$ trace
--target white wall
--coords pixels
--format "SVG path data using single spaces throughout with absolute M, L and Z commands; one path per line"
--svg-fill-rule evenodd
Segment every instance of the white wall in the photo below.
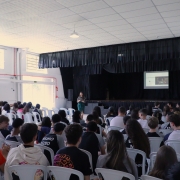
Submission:
M 66 105 L 66 100 L 64 97 L 62 79 L 59 68 L 47 69 L 47 74 L 37 73 L 27 72 L 26 69 L 26 51 L 23 50 L 19 48 L 16 54 L 17 60 L 16 69 L 17 67 L 17 73 L 18 75 L 35 77 L 36 76 L 44 78 L 49 77 L 51 77 L 56 78 L 57 86 L 58 87 L 57 96 L 58 98 L 55 97 L 55 92 L 54 93 L 49 95 L 52 96 L 54 103 L 54 107 L 60 108 L 61 107 L 65 107 Z M 2 100 L 6 100 L 10 103 L 12 103 L 18 100 L 22 101 L 22 94 L 26 92 L 22 92 L 22 85 L 20 84 L 15 83 L 7 82 L 3 80 L 0 80 L 0 101 Z M 1 74 L 14 74 L 14 48 L 5 48 L 5 65 L 4 70 L 0 69 L 0 78 L 10 78 L 10 76 L 6 76 Z M 17 76 L 18 80 L 23 78 L 21 76 Z M 54 91 L 55 91 L 55 87 L 54 86 Z

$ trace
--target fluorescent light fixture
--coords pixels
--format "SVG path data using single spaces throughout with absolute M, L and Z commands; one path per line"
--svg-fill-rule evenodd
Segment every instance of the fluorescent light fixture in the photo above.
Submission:
M 74 32 L 69 36 L 72 38 L 79 38 L 78 32 L 77 34 L 74 29 Z

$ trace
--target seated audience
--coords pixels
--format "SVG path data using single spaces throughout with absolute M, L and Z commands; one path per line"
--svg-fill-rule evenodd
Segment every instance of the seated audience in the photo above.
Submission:
M 106 116 L 106 118 L 111 117 L 115 117 L 115 112 L 114 107 L 109 107 L 108 112 Z
M 21 103 L 18 107 L 17 113 L 20 112 L 18 113 L 23 113 L 23 105 Z
M 171 113 L 173 111 L 174 103 L 173 102 L 169 102 L 168 101 L 167 106 L 169 106 L 170 110 Z
M 0 101 L 0 116 L 1 114 L 3 105 L 3 101 Z
M 168 113 L 171 115 L 167 115 L 166 118 L 167 118 L 165 123 L 161 125 L 160 129 L 171 129 L 170 122 L 170 116 L 174 114 L 172 114 Z
M 84 180 L 90 180 L 90 176 L 92 173 L 91 167 L 90 165 L 88 156 L 78 148 L 80 143 L 81 143 L 81 137 L 83 132 L 82 128 L 79 124 L 75 123 L 77 124 L 72 124 L 66 127 L 65 129 L 65 133 L 67 140 L 67 147 L 64 148 L 59 150 L 55 156 L 54 159 L 54 166 L 58 166 L 62 167 L 71 168 L 79 171 L 83 173 L 84 177 Z M 79 178 L 75 175 L 71 175 L 70 180 L 78 180 Z
M 79 146 L 79 148 L 86 150 L 90 152 L 92 156 L 93 168 L 94 168 L 93 171 L 96 172 L 94 171 L 95 169 L 98 157 L 98 151 L 100 150 L 99 146 L 99 142 L 97 137 L 95 133 L 97 129 L 97 124 L 94 122 L 89 122 L 87 125 L 87 131 L 83 133 L 81 142 Z M 105 153 L 103 150 L 103 154 Z
M 4 179 L 9 180 L 11 179 L 9 172 L 8 174 L 8 169 L 10 166 L 17 165 L 23 165 L 27 164 L 34 165 L 42 165 L 46 166 L 49 165 L 47 158 L 45 156 L 40 148 L 36 147 L 34 147 L 34 141 L 36 141 L 38 128 L 36 124 L 28 123 L 27 123 L 22 126 L 20 135 L 23 142 L 24 143 L 19 146 L 14 148 L 12 148 L 7 157 L 5 168 Z M 17 175 L 13 174 L 14 179 L 17 178 Z M 42 175 L 43 177 L 43 172 Z
M 56 123 L 53 128 L 53 133 L 50 133 L 48 134 L 42 139 L 41 144 L 45 146 L 50 147 L 54 152 L 56 155 L 56 152 L 60 149 L 64 147 L 64 140 L 62 136 L 61 136 L 63 131 L 65 127 L 65 125 L 61 123 Z
M 126 124 L 126 132 L 128 136 L 128 137 L 125 143 L 127 148 L 131 148 L 138 149 L 145 152 L 146 153 L 146 157 L 149 158 L 150 152 L 150 145 L 149 140 L 147 136 L 141 126 L 136 120 L 130 119 L 129 119 Z M 136 157 L 135 161 L 138 169 L 138 176 L 140 177 L 142 174 L 142 156 L 138 154 Z M 148 165 L 146 160 L 146 166 L 145 168 L 147 171 Z
M 77 110 L 76 110 L 73 115 L 72 118 L 72 122 L 75 123 L 82 124 L 86 122 L 82 119 L 81 114 L 81 112 Z
M 126 115 L 131 116 L 131 112 L 136 108 L 132 105 L 130 105 L 129 108 L 129 110 L 127 110 Z
M 14 102 L 12 110 L 10 110 L 11 113 L 16 114 L 17 114 L 18 106 L 18 105 L 19 104 L 15 103 Z
M 59 114 L 61 118 L 61 122 L 63 122 L 67 124 L 68 125 L 70 125 L 69 121 L 66 117 L 66 112 L 63 110 L 59 110 L 58 114 Z
M 114 126 L 122 128 L 124 128 L 124 126 L 123 119 L 126 113 L 126 109 L 124 107 L 120 107 L 118 110 L 118 116 L 114 117 L 110 122 L 110 126 Z
M 103 120 L 101 119 L 96 111 L 93 111 L 92 116 L 93 114 L 94 120 L 98 125 L 99 125 L 103 126 Z
M 105 155 L 100 155 L 97 162 L 96 168 L 104 168 L 122 171 L 128 173 L 133 174 L 131 175 L 135 176 L 135 179 L 138 180 L 138 175 L 136 165 L 134 161 L 128 157 L 128 156 L 124 142 L 124 138 L 122 134 L 118 131 L 116 130 L 112 130 L 108 132 L 107 139 L 107 154 Z
M 18 107 L 21 103 L 21 101 L 17 101 Z
M 18 142 L 23 143 L 21 137 L 20 138 L 19 134 L 21 130 L 21 126 L 23 125 L 24 121 L 22 119 L 18 118 L 17 118 L 13 121 L 12 125 L 12 129 L 13 128 L 11 132 L 11 134 L 6 137 L 6 140 Z
M 27 103 L 25 102 L 21 105 L 23 105 L 23 107 L 25 107 Z
M 3 108 L 2 115 L 7 116 L 8 113 L 10 113 L 10 105 L 7 103 L 6 103 Z
M 143 128 L 149 129 L 149 127 L 147 123 L 147 117 L 146 119 L 147 115 L 147 109 L 142 109 L 139 111 L 139 115 L 140 119 L 138 121 L 142 127 Z
M 51 130 L 51 121 L 49 117 L 44 117 L 42 121 L 42 124 L 38 126 L 38 139 L 37 139 L 39 144 L 40 142 L 41 144 L 41 141 L 45 135 L 49 134 L 49 133 Z
M 180 140 L 180 116 L 176 114 L 172 114 L 174 115 L 169 116 L 170 125 L 173 130 L 173 131 L 169 136 L 168 140 Z
M 138 120 L 139 118 L 139 109 L 135 109 L 131 111 L 131 115 L 130 115 L 132 119 L 134 119 Z
M 148 120 L 148 124 L 149 128 L 150 128 L 148 133 L 147 134 L 148 137 L 161 137 L 155 132 L 157 132 L 158 126 L 158 119 L 156 117 L 152 117 Z
M 4 139 L 8 136 L 7 135 L 11 134 L 10 133 L 7 129 L 9 125 L 9 120 L 6 116 L 2 115 L 0 117 L 0 138 Z
M 154 105 L 155 107 L 152 108 L 152 112 L 154 113 L 158 110 L 162 115 L 162 110 L 160 108 L 160 103 L 159 102 L 155 102 Z
M 151 105 L 147 105 L 146 107 L 147 111 L 147 115 L 146 117 L 147 121 L 150 117 L 152 117 L 153 112 L 152 111 L 152 106 Z
M 151 176 L 161 179 L 165 179 L 166 177 L 166 173 L 171 166 L 172 165 L 177 162 L 177 158 L 175 150 L 172 147 L 168 146 L 163 146 L 158 150 L 154 166 L 152 170 L 149 174 Z
M 93 111 L 97 112 L 98 116 L 101 118 L 103 123 L 104 123 L 104 117 L 101 112 L 101 108 L 99 106 L 95 106 L 97 107 L 94 107 Z
M 94 116 L 91 114 L 89 114 L 86 118 L 86 122 L 80 125 L 83 126 L 83 130 L 87 131 L 86 130 L 87 124 L 92 121 L 96 121 L 94 120 Z
M 9 152 L 10 148 L 10 146 L 5 144 L 3 144 L 0 150 L 0 172 L 3 173 L 4 173 L 4 168 L 7 156 Z
M 127 121 L 132 118 L 129 116 L 124 116 L 123 119 L 124 127 L 125 127 L 121 132 L 122 134 L 126 134 L 126 129 L 125 131 Z
M 165 123 L 161 120 L 162 116 L 162 114 L 159 110 L 155 110 L 157 111 L 153 112 L 152 116 L 157 118 L 158 120 L 159 125 L 161 125 Z
M 2 106 L 2 111 L 4 108 L 5 104 L 9 103 L 7 101 L 3 101 Z
M 28 102 L 27 104 L 29 108 L 29 112 L 32 113 L 34 109 L 33 104 L 32 106 L 32 102 Z
M 23 114 L 30 113 L 30 105 L 28 104 L 27 103 L 23 109 Z
M 165 180 L 179 180 L 180 174 L 180 162 L 178 162 L 174 164 L 167 170 L 165 177 Z
M 42 112 L 40 108 L 40 104 L 36 104 L 36 106 L 33 110 L 33 112 L 37 112 L 40 116 L 41 120 L 42 118 Z M 38 116 L 37 117 L 38 119 Z

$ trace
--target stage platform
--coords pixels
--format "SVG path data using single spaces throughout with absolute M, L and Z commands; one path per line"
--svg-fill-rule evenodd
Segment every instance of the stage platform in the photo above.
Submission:
M 163 106 L 167 104 L 167 102 L 173 102 L 175 104 L 180 101 L 168 100 L 87 100 L 86 103 L 85 109 L 84 113 L 87 114 L 91 114 L 95 106 L 99 106 L 103 115 L 107 114 L 108 110 L 109 107 L 113 106 L 115 109 L 117 111 L 119 107 L 123 106 L 128 110 L 130 105 L 134 105 L 136 107 L 141 108 L 145 108 L 146 106 L 147 105 L 154 106 L 154 102 L 160 102 L 160 108 L 163 109 Z

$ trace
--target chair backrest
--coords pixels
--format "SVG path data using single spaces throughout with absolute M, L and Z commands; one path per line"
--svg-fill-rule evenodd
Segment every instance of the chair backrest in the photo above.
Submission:
M 110 126 L 106 129 L 108 129 L 108 132 L 112 130 L 116 130 L 120 131 L 122 128 L 114 126 Z
M 180 155 L 180 141 L 176 140 L 167 140 L 165 143 L 165 145 L 171 146 L 176 152 L 177 153 L 179 153 Z
M 36 112 L 32 112 L 33 114 L 35 123 L 38 125 L 42 123 L 41 119 L 40 114 Z
M 47 115 L 47 111 L 48 109 L 44 107 L 42 107 L 43 118 L 44 117 L 48 116 Z
M 24 119 L 24 114 L 20 112 L 17 112 L 18 119 L 19 118 Z
M 71 117 L 74 113 L 75 111 L 75 109 L 71 108 L 68 108 L 68 112 Z
M 92 172 L 93 171 L 93 167 L 92 158 L 92 154 L 90 152 L 83 149 L 79 149 L 88 155 L 89 160 L 91 168 Z
M 52 108 L 52 109 L 54 113 L 54 114 L 58 114 L 58 110 L 59 112 L 58 108 Z
M 111 120 L 115 117 L 108 117 L 106 118 L 105 119 L 106 123 L 109 127 L 110 125 Z
M 124 140 L 125 142 L 127 140 L 128 136 L 127 134 L 123 134 Z
M 84 180 L 84 175 L 79 171 L 73 169 L 61 167 L 53 166 L 48 166 L 47 169 L 47 171 L 50 177 L 53 175 L 56 180 L 60 179 L 65 180 L 71 179 L 70 178 L 71 174 L 74 174 L 78 176 L 79 178 L 79 180 Z
M 143 128 L 144 132 L 147 133 L 149 132 L 149 129 L 147 128 Z
M 66 126 L 68 125 L 64 122 L 60 121 L 60 123 L 65 125 Z
M 97 126 L 99 129 L 100 135 L 102 135 L 102 128 L 98 123 Z
M 2 149 L 2 147 L 5 141 L 2 136 L 2 139 L 0 136 L 0 149 Z
M 51 113 L 54 111 L 50 110 L 46 110 L 48 111 L 48 116 L 51 120 L 53 114 Z
M 11 176 L 13 180 L 12 173 L 15 172 L 16 172 L 19 177 L 20 180 L 34 180 L 34 177 L 37 171 L 39 172 L 39 170 L 44 171 L 42 172 L 43 174 L 43 180 L 47 180 L 47 170 L 45 166 L 39 165 L 13 165 L 15 166 L 10 166 L 8 169 L 10 176 L 11 174 Z
M 13 141 L 5 140 L 5 144 L 11 145 L 10 146 L 10 148 L 14 148 L 19 146 L 19 145 L 22 143 Z
M 143 180 L 163 180 L 161 179 L 150 176 L 146 175 L 142 175 L 141 178 Z
M 102 176 L 104 180 L 111 180 L 109 179 L 116 180 L 120 180 L 124 177 L 129 179 L 130 180 L 135 180 L 135 177 L 131 174 L 120 171 L 110 169 L 100 168 L 96 168 L 95 170 L 99 178 L 102 179 Z
M 33 115 L 31 113 L 27 112 L 24 116 L 24 123 L 35 123 L 34 118 L 33 120 Z
M 69 111 L 65 108 L 60 108 L 60 110 L 64 110 L 66 114 L 66 116 L 69 115 L 68 112 Z
M 145 173 L 145 169 L 146 157 L 146 153 L 142 151 L 137 149 L 127 148 L 127 152 L 129 156 L 129 157 L 135 161 L 135 159 L 137 155 L 138 154 L 142 155 L 143 159 L 142 160 L 142 175 L 146 174 Z
M 163 138 L 161 137 L 149 137 L 150 146 L 151 148 L 151 152 L 157 152 L 159 148 L 161 143 L 163 140 Z
M 15 118 L 16 120 L 16 115 L 12 113 L 7 113 L 7 117 L 9 118 L 9 123 L 11 126 L 14 120 Z
M 41 144 L 35 144 L 35 146 L 40 148 L 44 154 L 44 151 L 48 151 L 50 154 L 51 158 L 51 162 L 48 163 L 53 164 L 54 158 L 54 151 L 50 148 L 46 146 L 44 146 Z
M 172 132 L 174 130 L 170 129 L 161 129 L 160 128 L 159 133 L 163 134 L 163 136 L 164 136 Z

